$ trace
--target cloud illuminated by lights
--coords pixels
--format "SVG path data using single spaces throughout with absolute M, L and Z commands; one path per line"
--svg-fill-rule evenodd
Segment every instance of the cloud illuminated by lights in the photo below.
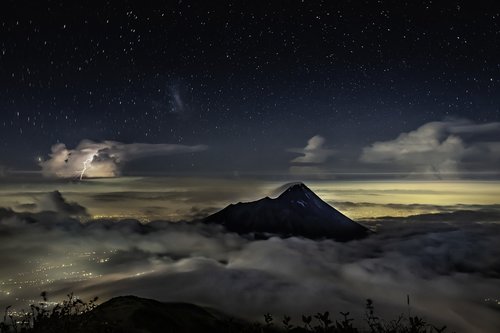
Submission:
M 500 142 L 500 123 L 477 124 L 467 120 L 448 120 L 427 123 L 412 131 L 403 133 L 393 140 L 376 142 L 364 148 L 359 160 L 364 163 L 379 164 L 393 167 L 397 167 L 410 172 L 426 173 L 440 178 L 479 166 L 495 165 L 499 162 Z
M 42 174 L 47 177 L 68 178 L 76 177 L 80 178 L 87 177 L 115 177 L 120 175 L 121 167 L 125 162 L 135 159 L 151 156 L 163 156 L 184 153 L 189 153 L 202 151 L 208 148 L 204 145 L 196 145 L 192 146 L 176 144 L 158 144 L 136 143 L 127 144 L 113 141 L 94 142 L 89 140 L 83 140 L 75 149 L 68 149 L 65 144 L 59 143 L 52 146 L 52 151 L 49 159 L 38 162 L 42 169 Z

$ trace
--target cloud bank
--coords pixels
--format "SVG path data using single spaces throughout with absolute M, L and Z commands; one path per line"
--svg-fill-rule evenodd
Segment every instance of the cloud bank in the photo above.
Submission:
M 3 261 L 0 267 L 0 280 L 9 282 L 1 286 L 2 301 L 18 305 L 37 296 L 41 290 L 47 290 L 51 298 L 63 297 L 70 291 L 87 298 L 98 296 L 105 298 L 118 295 L 132 294 L 168 301 L 192 302 L 217 308 L 234 315 L 256 318 L 267 312 L 297 316 L 304 313 L 349 311 L 358 318 L 363 316 L 365 298 L 374 298 L 377 311 L 382 317 L 393 318 L 406 310 L 406 294 L 411 296 L 412 313 L 424 316 L 431 322 L 462 332 L 493 332 L 500 323 L 497 310 L 484 299 L 497 297 L 500 293 L 500 249 L 497 245 L 500 223 L 475 223 L 475 214 L 468 214 L 469 221 L 454 222 L 454 215 L 440 215 L 440 221 L 397 220 L 377 221 L 379 233 L 366 239 L 347 243 L 337 243 L 331 240 L 315 241 L 300 238 L 252 240 L 224 232 L 220 227 L 189 223 L 172 223 L 158 221 L 143 225 L 135 220 L 110 221 L 104 220 L 82 223 L 73 218 L 61 216 L 60 212 L 20 213 L 0 209 L 0 249 Z
M 191 153 L 206 150 L 208 146 L 202 145 L 196 145 L 192 146 L 176 144 L 158 144 L 136 143 L 127 144 L 113 141 L 94 142 L 89 140 L 82 140 L 75 149 L 68 149 L 65 144 L 61 143 L 53 145 L 51 151 L 50 158 L 39 163 L 42 169 L 42 174 L 47 177 L 69 178 L 76 177 L 115 177 L 120 175 L 122 165 L 128 161 L 139 158 L 151 156 L 161 156 L 185 153 Z
M 500 165 L 500 123 L 477 124 L 467 120 L 446 120 L 448 121 L 431 122 L 423 125 L 417 129 L 406 133 L 402 133 L 395 139 L 387 141 L 376 142 L 364 148 L 360 157 L 360 162 L 383 165 L 389 168 L 399 168 L 399 171 L 404 171 L 427 174 L 441 178 L 445 178 L 451 174 L 458 174 L 465 171 L 484 171 L 485 166 L 494 169 Z

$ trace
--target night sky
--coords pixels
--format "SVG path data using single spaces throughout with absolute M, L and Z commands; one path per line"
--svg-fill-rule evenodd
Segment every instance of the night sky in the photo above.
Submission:
M 421 317 L 439 328 L 446 324 L 450 332 L 497 332 L 500 326 L 500 1 L 42 1 L 0 0 L 0 309 L 28 309 L 47 290 L 51 301 L 67 299 L 69 292 L 86 300 L 98 295 L 101 301 L 127 294 L 160 300 L 201 304 L 238 318 L 259 319 L 264 312 L 274 313 L 277 326 L 284 312 L 299 326 L 301 315 L 329 311 L 336 320 L 341 310 L 364 322 L 367 297 L 374 300 L 379 318 L 397 318 L 400 313 Z M 341 244 L 328 240 L 271 236 L 269 239 L 227 232 L 221 227 L 196 223 L 231 204 L 278 197 L 294 182 L 304 182 L 316 195 L 341 213 L 375 231 L 367 238 Z M 304 225 L 297 225 L 297 230 L 307 230 L 308 217 L 323 213 L 316 198 L 287 202 L 294 209 L 304 206 Z M 272 224 L 273 211 L 265 211 L 270 199 L 248 214 L 258 222 Z
M 129 143 L 207 145 L 206 151 L 194 153 L 131 162 L 126 170 L 161 172 L 192 171 L 196 173 L 283 172 L 296 155 L 289 150 L 304 148 L 310 138 L 319 135 L 324 142 L 318 145 L 330 153 L 311 164 L 324 163 L 331 172 L 357 169 L 366 172 L 385 168 L 359 164 L 362 149 L 378 141 L 394 140 L 401 133 L 410 132 L 429 122 L 441 121 L 492 125 L 497 135 L 500 116 L 500 5 L 483 6 L 477 2 L 389 1 L 180 1 L 155 6 L 131 1 L 105 1 L 96 6 L 57 1 L 41 1 L 22 4 L 18 1 L 2 1 L 0 22 L 0 165 L 10 170 L 40 170 L 37 159 L 47 157 L 53 144 L 63 143 L 71 150 L 83 139 L 99 142 L 106 140 Z M 473 170 L 491 171 L 491 163 L 484 163 Z

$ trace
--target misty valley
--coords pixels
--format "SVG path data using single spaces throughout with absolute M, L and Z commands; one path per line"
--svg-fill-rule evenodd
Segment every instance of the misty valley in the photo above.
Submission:
M 3 208 L 0 212 L 2 266 L 0 282 L 3 304 L 12 306 L 7 313 L 19 316 L 32 304 L 38 304 L 40 291 L 48 292 L 47 310 L 71 294 L 83 300 L 97 296 L 104 301 L 118 296 L 131 295 L 143 297 L 131 306 L 130 312 L 148 299 L 164 302 L 179 302 L 195 304 L 219 311 L 224 317 L 209 318 L 213 330 L 230 318 L 261 322 L 265 313 L 275 314 L 278 324 L 284 315 L 294 318 L 287 324 L 302 327 L 302 315 L 330 312 L 334 318 L 341 312 L 348 312 L 359 328 L 367 329 L 365 303 L 368 298 L 375 301 L 378 318 L 395 318 L 410 311 L 414 316 L 420 316 L 438 328 L 446 326 L 451 330 L 471 330 L 475 327 L 494 327 L 498 319 L 498 260 L 500 253 L 496 245 L 499 228 L 500 213 L 491 207 L 487 210 L 466 210 L 364 220 L 360 224 L 353 221 L 325 202 L 303 183 L 293 183 L 281 187 L 276 197 L 233 205 L 202 218 L 175 222 L 156 220 L 145 223 L 134 219 L 89 218 L 87 209 L 78 203 L 69 201 L 59 192 L 48 192 L 34 202 L 30 212 Z

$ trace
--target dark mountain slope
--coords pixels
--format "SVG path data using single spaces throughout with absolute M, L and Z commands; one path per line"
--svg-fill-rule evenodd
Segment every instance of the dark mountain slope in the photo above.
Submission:
M 369 229 L 353 221 L 322 200 L 304 184 L 298 183 L 286 189 L 276 200 L 268 197 L 253 202 L 232 204 L 220 211 L 204 219 L 205 223 L 221 224 L 230 231 L 242 234 L 275 234 L 286 237 L 293 236 L 300 236 L 315 239 L 329 238 L 341 241 L 347 241 L 365 237 L 370 233 Z
M 221 332 L 229 321 L 229 317 L 210 309 L 187 303 L 164 303 L 150 299 L 146 299 L 133 296 L 123 296 L 114 298 L 100 305 L 90 312 L 82 315 L 81 322 L 85 328 L 98 332 L 102 331 L 111 332 L 136 333 L 145 332 L 151 333 L 162 332 L 182 333 L 195 332 Z M 238 325 L 238 322 L 233 322 L 233 325 Z

